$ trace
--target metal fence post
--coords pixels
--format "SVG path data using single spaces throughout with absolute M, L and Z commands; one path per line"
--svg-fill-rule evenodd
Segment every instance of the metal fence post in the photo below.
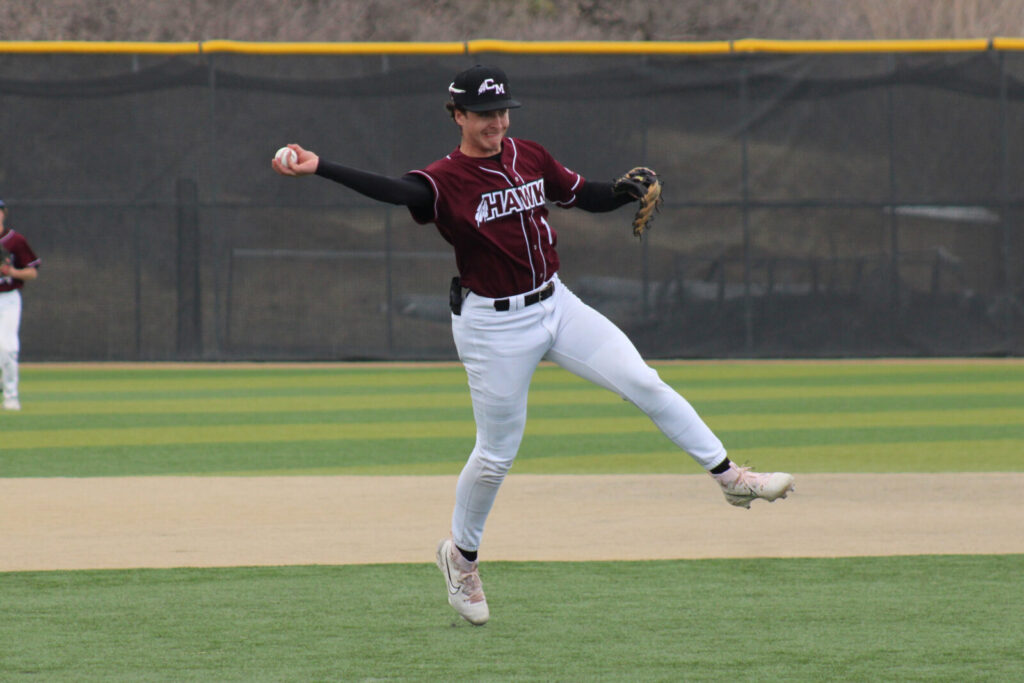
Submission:
M 207 71 L 207 90 L 208 142 L 206 146 L 205 167 L 196 170 L 205 173 L 207 207 L 216 215 L 220 208 L 220 158 L 217 131 L 217 88 L 216 55 L 202 52 L 202 43 L 200 43 L 201 57 L 205 59 Z M 223 235 L 222 220 L 208 220 L 210 233 L 206 237 L 209 244 L 219 246 L 209 252 L 209 281 L 213 287 L 212 308 L 212 353 L 218 357 L 222 357 L 230 323 L 227 314 L 228 305 L 222 291 L 230 288 L 230 281 L 223 288 L 218 260 L 223 257 Z M 196 269 L 197 287 L 197 320 L 201 320 L 202 314 L 201 300 L 198 295 L 198 287 L 202 274 L 202 264 L 197 251 Z M 198 323 L 196 333 L 196 352 L 208 356 Z M 196 197 L 197 224 L 196 231 L 198 239 L 198 191 Z
M 394 300 L 395 294 L 394 270 L 393 266 L 394 256 L 393 226 L 394 212 L 394 206 L 388 204 L 385 210 L 385 220 L 384 229 L 385 235 L 384 248 L 385 252 L 384 273 L 386 298 L 385 303 L 386 308 L 385 313 L 387 351 L 388 359 L 394 359 L 396 351 L 394 330 L 395 324 Z M 385 136 L 381 142 L 384 158 L 391 162 L 393 154 L 392 136 Z M 382 115 L 386 119 L 386 130 L 393 130 L 393 112 L 399 108 L 391 105 L 383 108 Z M 387 54 L 381 56 L 381 74 L 386 80 L 390 70 L 390 60 Z
M 740 72 L 739 94 L 741 119 L 741 200 L 743 265 L 745 350 L 748 355 L 753 355 L 754 347 L 752 285 L 752 241 L 750 221 L 749 137 L 749 127 L 752 122 L 750 115 L 748 80 L 749 72 L 745 62 Z
M 899 222 L 897 207 L 899 202 L 897 182 L 896 163 L 895 107 L 893 91 L 898 70 L 895 56 L 891 53 L 888 57 L 890 62 L 892 80 L 886 89 L 889 187 L 890 261 L 890 319 L 889 324 L 891 340 L 896 338 L 896 329 L 899 319 L 899 305 L 901 292 L 900 283 L 900 255 Z
M 388 357 L 392 359 L 395 357 L 394 330 L 394 290 L 393 267 L 394 248 L 392 239 L 393 229 L 393 207 L 389 205 L 385 210 L 385 243 L 384 247 L 385 255 L 384 269 L 386 295 L 385 306 L 386 334 Z
M 1014 324 L 1013 311 L 1016 304 L 1013 287 L 1013 270 L 1011 262 L 1012 242 L 1012 230 L 1010 218 L 1010 152 L 1008 78 L 1005 61 L 1005 53 L 998 54 L 1000 87 L 999 94 L 1001 158 L 1000 207 L 1000 219 L 1002 236 L 1000 268 L 1005 299 L 1003 322 L 1006 342 L 1005 353 L 1010 354 L 1015 352 L 1013 334 Z
M 198 213 L 198 190 L 196 182 L 191 179 L 179 178 L 177 184 L 177 352 L 179 358 L 195 358 L 198 354 L 201 344 L 200 268 L 199 260 L 201 251 L 200 244 Z

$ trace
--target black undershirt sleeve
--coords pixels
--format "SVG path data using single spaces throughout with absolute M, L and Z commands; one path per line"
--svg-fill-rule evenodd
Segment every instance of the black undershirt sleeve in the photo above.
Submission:
M 609 212 L 635 200 L 627 194 L 617 195 L 612 191 L 612 182 L 603 182 L 585 181 L 583 185 L 578 192 L 576 206 L 588 212 Z
M 399 178 L 393 178 L 348 167 L 321 159 L 316 170 L 317 175 L 339 183 L 372 199 L 389 203 L 407 206 L 415 210 L 431 209 L 434 201 L 433 192 L 425 180 L 414 175 L 406 175 Z
M 321 159 L 316 170 L 317 175 L 341 184 L 372 199 L 394 204 L 407 206 L 419 214 L 432 211 L 434 199 L 433 192 L 425 180 L 415 175 L 406 175 L 399 178 L 394 178 L 364 171 Z M 616 195 L 612 190 L 612 182 L 585 181 L 578 193 L 576 206 L 588 212 L 609 212 L 635 200 L 628 195 Z

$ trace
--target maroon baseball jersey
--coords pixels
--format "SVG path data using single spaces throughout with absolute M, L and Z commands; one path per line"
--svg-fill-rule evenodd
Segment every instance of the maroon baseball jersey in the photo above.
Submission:
M 501 154 L 491 158 L 469 157 L 456 150 L 422 170 L 411 172 L 428 179 L 435 197 L 432 216 L 411 209 L 414 220 L 422 224 L 433 222 L 443 237 L 453 245 L 462 285 L 482 296 L 500 298 L 534 290 L 558 271 L 557 234 L 547 219 L 546 199 L 564 208 L 573 207 L 584 178 L 559 163 L 538 143 L 505 137 Z
M 12 230 L 7 229 L 0 238 L 0 252 L 5 260 L 10 257 L 10 264 L 16 268 L 38 267 L 41 262 L 22 235 Z M 4 292 L 19 289 L 24 285 L 24 280 L 4 276 L 0 276 L 0 292 Z

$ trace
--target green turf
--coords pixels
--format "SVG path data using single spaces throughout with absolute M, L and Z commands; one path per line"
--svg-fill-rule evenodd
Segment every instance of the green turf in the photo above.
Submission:
M 699 681 L 840 680 L 1019 681 L 1024 611 L 1017 608 L 1024 598 L 1024 555 L 1004 556 L 579 563 L 489 563 L 483 571 L 493 618 L 485 627 L 473 627 L 458 619 L 446 604 L 441 579 L 432 565 L 1 573 L 0 676 L 3 680 L 302 681 L 344 680 Z
M 433 565 L 405 565 L 0 573 L 0 680 L 248 681 L 252 680 L 809 681 L 1003 681 L 1020 679 L 1024 555 L 589 563 L 484 563 L 482 571 L 492 609 L 492 623 L 476 629 L 453 616 Z M 374 474 L 455 474 L 473 445 L 474 425 L 464 373 L 460 367 L 259 367 L 73 368 L 25 365 L 22 384 L 23 412 L 0 414 L 0 477 L 165 475 Z M 1024 362 L 829 362 L 657 364 L 660 375 L 690 399 L 739 462 L 796 472 L 1024 471 Z M 629 404 L 554 367 L 542 366 L 532 386 L 527 433 L 513 473 L 695 473 L 701 471 Z
M 299 364 L 278 367 L 71 368 L 56 366 L 25 366 L 22 375 L 23 412 L 0 414 L 0 477 L 73 476 L 259 474 L 443 474 L 457 472 L 471 449 L 475 431 L 464 371 L 458 366 L 426 364 L 414 367 L 348 366 L 316 367 Z M 744 362 L 655 364 L 663 378 L 687 397 L 723 441 L 734 459 L 766 469 L 787 469 L 800 472 L 1019 471 L 1024 468 L 1024 363 L 1013 361 L 942 361 L 748 363 Z M 575 473 L 692 473 L 700 470 L 630 404 L 551 365 L 538 368 L 531 390 L 528 428 L 514 472 Z

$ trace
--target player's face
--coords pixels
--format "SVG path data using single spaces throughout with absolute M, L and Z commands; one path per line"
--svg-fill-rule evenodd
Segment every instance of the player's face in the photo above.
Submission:
M 485 112 L 463 112 L 456 110 L 456 121 L 462 129 L 462 141 L 460 147 L 461 151 L 468 156 L 477 157 L 487 157 L 500 153 L 502 140 L 509 126 L 509 109 L 502 109 Z

